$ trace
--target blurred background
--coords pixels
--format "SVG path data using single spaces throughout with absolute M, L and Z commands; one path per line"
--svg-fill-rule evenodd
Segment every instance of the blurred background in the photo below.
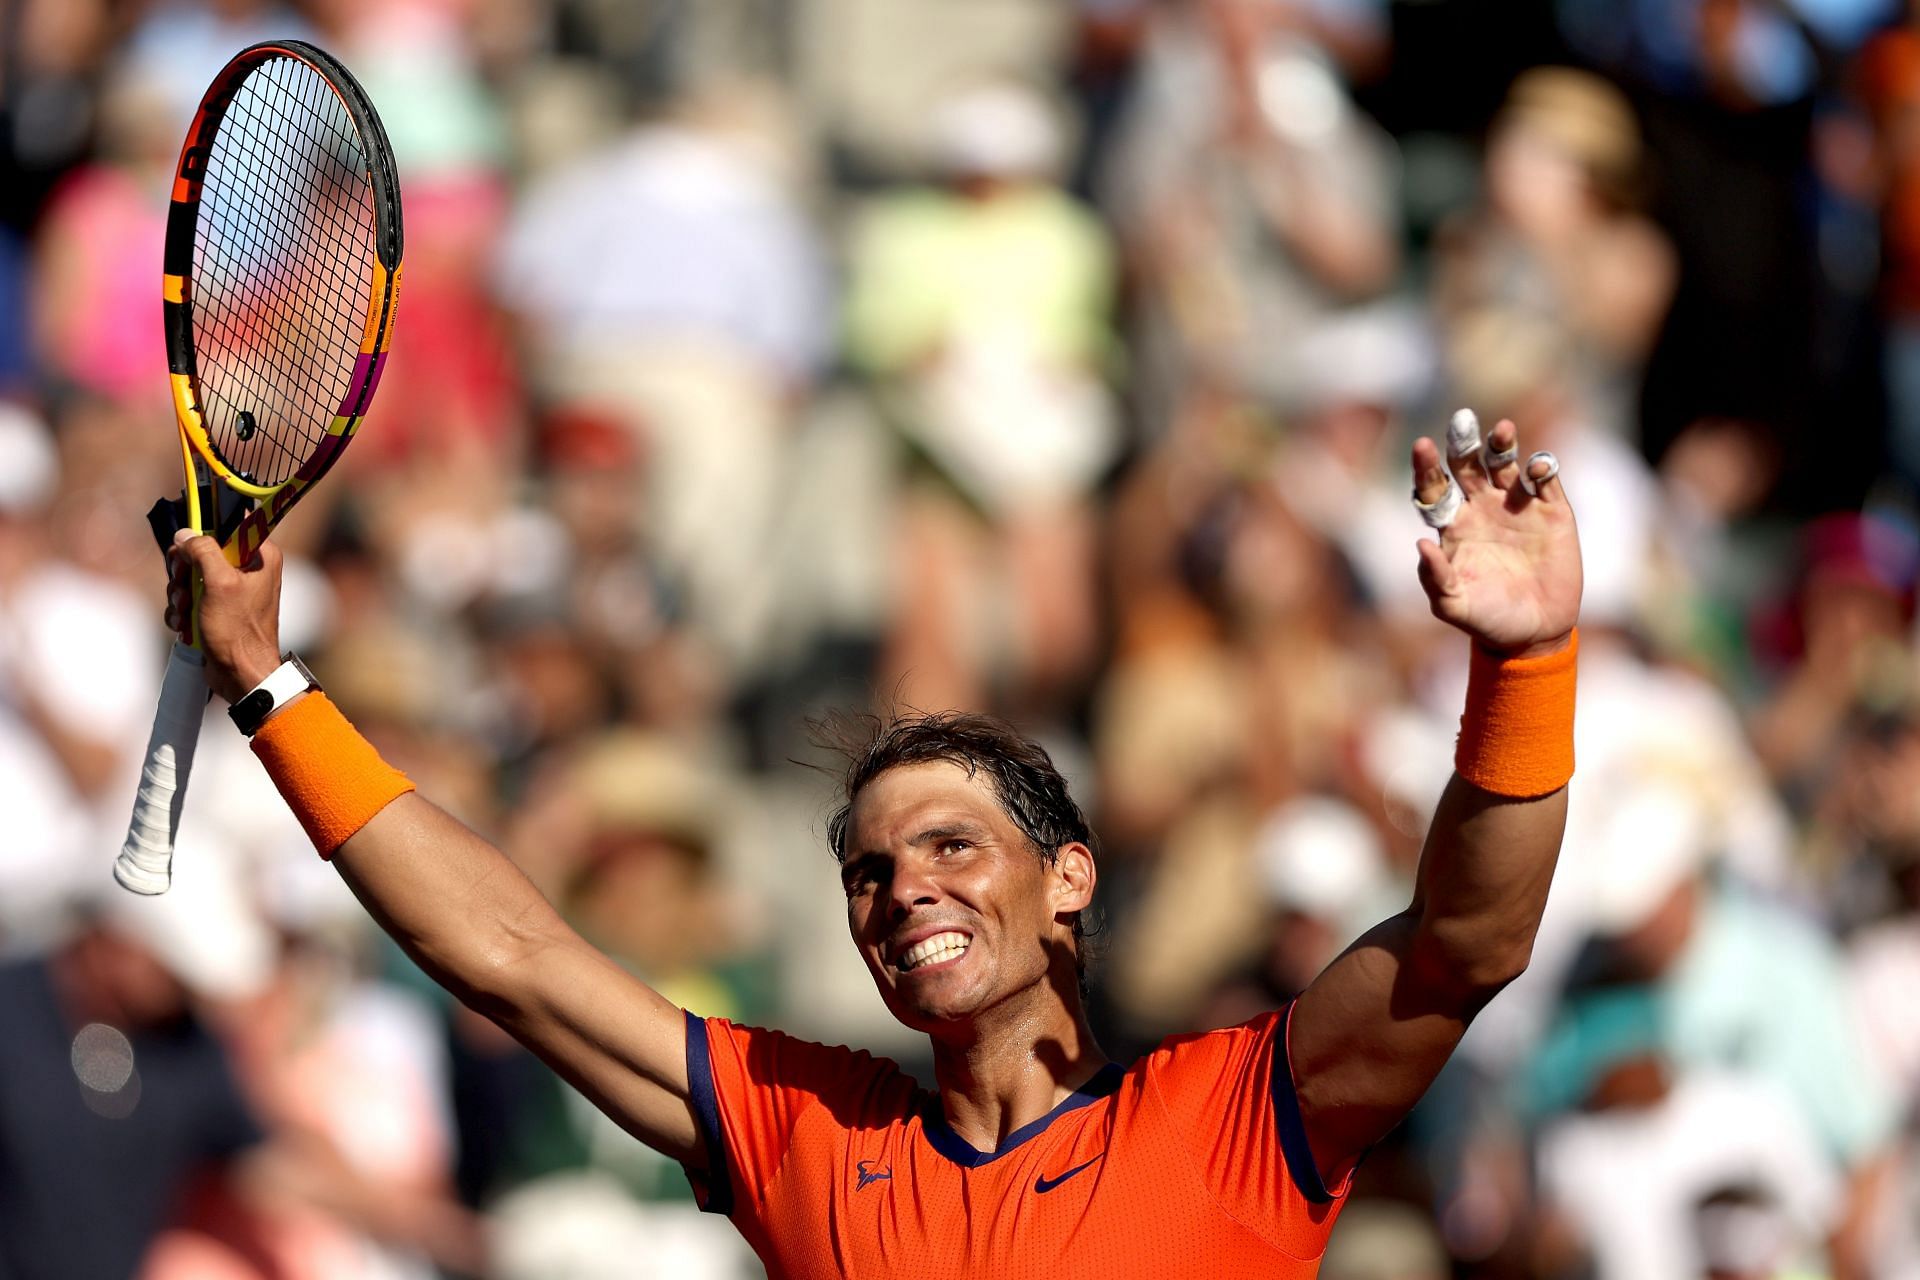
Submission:
M 452 1005 L 382 938 L 319 861 L 216 706 L 202 743 L 171 896 L 137 901 L 109 885 L 164 655 L 160 564 L 141 513 L 179 483 L 156 294 L 170 167 L 200 89 L 234 50 L 264 36 L 304 35 L 346 59 L 378 103 L 400 158 L 408 245 L 404 306 L 381 397 L 342 471 L 289 519 L 285 630 L 350 715 L 427 793 L 506 849 L 592 939 L 684 1006 L 890 1053 L 924 1071 L 924 1046 L 888 1019 L 839 924 L 842 906 L 822 836 L 832 788 L 805 722 L 832 707 L 973 707 L 1002 713 L 1049 746 L 1103 833 L 1096 1030 L 1114 1056 L 1283 1002 L 1364 926 L 1403 905 L 1463 699 L 1466 646 L 1428 618 L 1416 583 L 1406 447 L 1463 403 L 1560 455 L 1588 557 L 1577 781 L 1559 878 L 1529 973 L 1487 1010 L 1421 1110 L 1366 1161 L 1321 1273 L 1328 1280 L 1920 1277 L 1920 669 L 1915 626 L 1920 480 L 1920 5 L 1860 0 L 16 0 L 0 9 L 0 1187 L 0 1278 L 603 1278 L 759 1275 L 725 1220 L 696 1214 L 686 1183 L 485 1022 Z

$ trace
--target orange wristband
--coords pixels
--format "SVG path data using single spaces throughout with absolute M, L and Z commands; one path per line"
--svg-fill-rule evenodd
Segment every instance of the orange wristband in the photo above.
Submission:
M 269 720 L 253 737 L 250 745 L 323 858 L 328 858 L 347 840 L 393 800 L 414 789 L 414 783 L 389 765 L 322 692 L 312 691 Z
M 1517 798 L 1541 797 L 1566 786 L 1574 773 L 1574 723 L 1578 634 L 1575 630 L 1566 649 L 1536 658 L 1505 659 L 1474 646 L 1466 706 L 1457 743 L 1455 765 L 1459 775 L 1485 791 Z

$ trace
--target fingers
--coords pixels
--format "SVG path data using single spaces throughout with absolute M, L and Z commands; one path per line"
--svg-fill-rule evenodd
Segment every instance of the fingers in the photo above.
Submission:
M 1418 568 L 1419 580 L 1428 597 L 1432 610 L 1437 617 L 1451 621 L 1456 611 L 1461 593 L 1458 576 L 1446 554 L 1439 544 L 1431 539 L 1421 539 L 1418 545 L 1420 560 Z
M 190 640 L 188 622 L 192 612 L 192 591 L 190 574 L 177 573 L 170 576 L 169 580 L 165 613 L 165 626 L 184 640 Z
M 1463 408 L 1455 412 L 1449 421 L 1446 434 L 1449 469 L 1469 497 L 1487 487 L 1487 473 L 1482 461 L 1483 441 L 1479 417 L 1470 409 Z
M 1419 502 L 1430 505 L 1438 501 L 1445 493 L 1449 483 L 1448 473 L 1441 463 L 1438 448 L 1430 438 L 1421 437 L 1413 444 L 1412 457 L 1415 497 Z
M 1525 481 L 1522 487 L 1532 496 L 1551 502 L 1564 501 L 1565 497 L 1559 478 L 1559 462 L 1553 453 L 1540 451 L 1530 455 L 1525 465 Z
M 1502 419 L 1490 433 L 1481 461 L 1493 486 L 1504 491 L 1510 491 L 1518 481 L 1520 474 L 1517 426 L 1509 419 Z
M 176 561 L 184 558 L 190 568 L 199 572 L 204 582 L 215 582 L 236 571 L 227 562 L 218 542 L 210 536 L 196 533 L 189 529 L 181 529 L 175 534 L 172 552 Z
M 1446 530 L 1457 517 L 1467 497 L 1450 473 L 1440 468 L 1431 442 L 1423 439 L 1416 444 L 1415 455 L 1416 482 L 1413 496 L 1414 504 L 1422 519 L 1431 529 Z

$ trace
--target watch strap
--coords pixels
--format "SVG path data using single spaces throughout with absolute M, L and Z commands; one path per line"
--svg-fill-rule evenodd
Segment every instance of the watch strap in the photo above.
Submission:
M 289 653 L 280 664 L 257 685 L 230 706 L 228 714 L 238 728 L 249 737 L 253 736 L 272 714 L 306 692 L 320 687 L 299 656 Z

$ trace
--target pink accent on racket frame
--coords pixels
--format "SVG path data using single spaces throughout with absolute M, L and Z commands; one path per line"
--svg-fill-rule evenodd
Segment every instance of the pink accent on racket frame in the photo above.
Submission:
M 357 358 L 348 390 L 338 410 L 339 415 L 355 416 L 355 405 L 364 405 L 376 389 L 387 355 L 385 351 L 374 353 L 361 353 Z

